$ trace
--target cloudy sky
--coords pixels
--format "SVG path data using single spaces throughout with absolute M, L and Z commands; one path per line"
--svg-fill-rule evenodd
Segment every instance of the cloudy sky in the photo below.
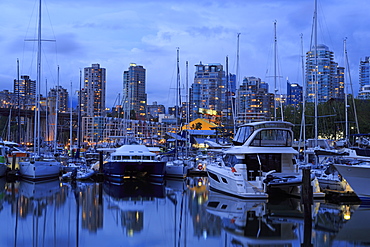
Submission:
M 72 83 L 73 97 L 79 86 L 79 70 L 97 63 L 107 69 L 107 108 L 117 104 L 122 88 L 122 75 L 132 62 L 146 67 L 148 104 L 155 101 L 166 106 L 175 105 L 176 69 L 176 47 L 180 49 L 181 84 L 186 85 L 186 72 L 185 61 L 189 63 L 188 76 L 189 85 L 194 81 L 194 64 L 220 63 L 224 65 L 227 56 L 229 61 L 229 72 L 237 73 L 237 36 L 239 32 L 239 77 L 256 76 L 269 83 L 272 90 L 274 83 L 274 24 L 276 20 L 277 40 L 278 87 L 280 92 L 285 93 L 286 77 L 292 82 L 302 83 L 302 46 L 305 53 L 309 49 L 311 40 L 314 6 L 314 0 L 185 0 L 128 1 L 122 0 L 43 0 L 42 27 L 42 39 L 54 41 L 43 42 L 42 62 L 43 66 L 42 93 L 57 84 L 57 65 L 60 69 L 60 85 L 70 91 Z M 344 66 L 344 58 L 343 39 L 347 39 L 346 43 L 352 82 L 354 90 L 358 92 L 358 69 L 359 61 L 370 54 L 370 0 L 318 0 L 318 42 L 327 45 L 335 54 L 335 61 Z M 17 76 L 17 58 L 20 64 L 20 74 L 25 74 L 36 80 L 36 42 L 28 41 L 37 38 L 37 10 L 38 0 L 1 0 L 0 31 L 0 90 L 6 89 L 13 91 L 13 81 Z

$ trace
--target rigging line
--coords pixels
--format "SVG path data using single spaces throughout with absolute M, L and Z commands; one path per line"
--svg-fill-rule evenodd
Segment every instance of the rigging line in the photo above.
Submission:
M 23 40 L 26 40 L 27 37 L 30 29 L 32 18 L 33 15 L 34 17 L 36 11 L 35 10 L 37 6 L 38 2 L 36 0 L 31 12 L 31 16 L 29 20 L 25 35 Z M 35 56 L 33 54 L 31 57 L 31 61 L 30 65 L 28 69 L 28 72 L 22 74 L 29 74 L 31 79 L 31 73 L 33 70 L 33 64 Z M 23 42 L 22 59 L 22 61 L 24 61 L 26 48 L 26 42 Z M 34 54 L 36 49 L 35 46 L 35 42 L 33 42 L 32 51 L 31 53 Z M 37 37 L 37 28 L 36 28 L 34 33 L 32 37 Z M 23 65 L 25 63 L 22 63 L 21 71 L 23 71 L 24 70 Z M 37 18 L 36 19 L 36 23 L 32 25 L 37 27 Z M 35 39 L 37 38 L 33 38 Z
M 51 29 L 52 35 L 53 35 L 53 39 L 56 40 L 56 38 L 52 23 L 50 16 L 49 10 L 47 4 L 45 0 L 44 2 L 45 8 L 49 21 Z M 55 54 L 56 58 L 55 58 L 56 60 L 57 65 L 59 63 L 58 58 L 57 48 L 57 44 L 55 41 L 55 52 L 56 52 Z

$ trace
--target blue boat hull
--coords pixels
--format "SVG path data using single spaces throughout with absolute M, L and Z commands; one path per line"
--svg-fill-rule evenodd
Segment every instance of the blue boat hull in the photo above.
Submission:
M 115 182 L 121 182 L 127 177 L 145 177 L 154 182 L 161 182 L 164 180 L 165 166 L 165 162 L 136 162 L 126 161 L 122 162 L 120 161 L 116 162 L 112 161 L 108 161 L 107 163 L 103 164 L 103 170 L 104 174 L 108 180 Z

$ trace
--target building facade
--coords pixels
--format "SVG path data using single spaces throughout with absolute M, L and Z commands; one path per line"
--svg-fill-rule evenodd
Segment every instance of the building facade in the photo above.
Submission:
M 226 104 L 227 96 L 226 94 L 227 90 L 227 85 L 226 81 L 225 72 L 221 64 L 204 64 L 200 63 L 200 64 L 195 65 L 196 69 L 195 73 L 194 82 L 191 86 L 189 96 L 190 100 L 190 122 L 198 118 L 206 118 L 211 119 L 221 117 L 221 113 L 227 108 Z
M 158 105 L 158 103 L 154 101 L 152 105 L 147 105 L 146 110 L 147 108 L 147 116 L 150 118 L 158 119 L 160 113 L 161 114 L 165 114 L 165 106 L 163 105 Z
M 21 109 L 30 109 L 35 106 L 36 92 L 36 80 L 31 80 L 29 76 L 27 75 L 22 75 L 20 80 L 16 79 L 14 81 L 14 97 L 17 98 L 15 103 L 18 104 Z
M 60 112 L 68 112 L 69 110 L 68 103 L 69 95 L 67 89 L 66 89 L 61 86 L 56 86 L 55 88 L 51 88 L 48 94 L 49 102 L 49 104 L 53 106 L 54 107 L 58 106 L 59 113 Z M 56 101 L 58 98 L 58 105 L 56 105 Z
M 146 117 L 147 96 L 146 91 L 146 70 L 143 66 L 132 63 L 129 67 L 127 71 L 124 71 L 123 76 L 123 110 L 127 113 L 132 112 L 130 111 L 135 111 L 136 119 L 144 120 Z
M 237 108 L 236 123 L 239 125 L 245 123 L 257 121 L 263 121 L 271 119 L 271 114 L 274 108 L 274 94 L 268 92 L 268 83 L 262 82 L 260 78 L 252 77 L 245 77 L 242 84 L 239 87 L 237 94 Z
M 364 58 L 366 59 L 360 61 L 359 70 L 359 93 L 358 98 L 361 99 L 370 99 L 370 95 L 369 91 L 370 87 L 370 57 L 368 56 Z
M 83 77 L 84 78 L 83 87 L 81 93 L 81 108 L 83 116 L 96 117 L 101 116 L 105 116 L 106 112 L 105 111 L 106 89 L 106 68 L 101 68 L 99 64 L 92 64 L 92 66 L 84 68 L 84 72 Z
M 326 102 L 331 99 L 335 99 L 344 100 L 344 68 L 339 66 L 334 60 L 334 52 L 330 51 L 326 45 L 321 44 L 317 46 L 317 49 L 314 47 L 306 53 L 306 91 L 307 95 L 306 100 L 308 102 L 314 102 L 317 95 L 317 102 L 320 103 Z
M 297 107 L 303 102 L 303 87 L 301 86 L 297 83 L 290 83 L 287 79 L 287 94 L 286 103 L 287 105 L 291 105 Z

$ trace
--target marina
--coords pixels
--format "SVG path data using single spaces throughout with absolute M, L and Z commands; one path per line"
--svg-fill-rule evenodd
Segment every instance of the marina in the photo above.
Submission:
M 1 178 L 1 206 L 0 217 L 5 224 L 1 224 L 2 237 L 0 241 L 0 246 L 165 246 L 319 246 L 364 246 L 369 243 L 370 237 L 366 234 L 367 224 L 362 223 L 369 221 L 368 206 L 359 202 L 354 203 L 322 201 L 314 201 L 310 208 L 311 213 L 307 215 L 300 199 L 289 197 L 277 199 L 242 199 L 208 190 L 208 177 L 188 177 L 184 179 L 165 179 L 162 184 L 156 184 L 141 180 L 127 180 L 119 184 L 107 181 L 101 182 L 62 182 L 58 179 L 40 182 L 22 181 L 7 182 L 5 178 Z
M 41 64 L 43 42 L 47 41 L 42 34 L 42 0 L 37 0 L 37 38 L 27 41 L 37 41 L 36 81 L 18 73 L 18 79 L 14 81 L 12 104 L 17 103 L 18 111 L 15 118 L 10 109 L 4 126 L 8 133 L 0 142 L 0 212 L 2 236 L 0 246 L 51 246 L 128 246 L 153 247 L 222 246 L 227 247 L 260 246 L 367 246 L 370 242 L 367 223 L 370 219 L 369 161 L 370 139 L 360 133 L 360 124 L 356 124 L 357 134 L 353 135 L 355 128 L 349 126 L 347 92 L 344 71 L 350 66 L 341 66 L 333 60 L 334 55 L 326 45 L 317 43 L 317 0 L 315 4 L 310 50 L 306 54 L 306 74 L 303 87 L 292 86 L 287 79 L 287 94 L 283 95 L 277 88 L 277 22 L 274 23 L 274 90 L 258 77 L 246 77 L 239 82 L 239 33 L 237 37 L 237 73 L 229 73 L 229 61 L 226 55 L 225 67 L 219 63 L 195 64 L 194 83 L 188 86 L 189 64 L 186 60 L 186 87 L 180 79 L 180 48 L 176 47 L 176 103 L 166 111 L 163 105 L 149 105 L 146 87 L 146 69 L 141 65 L 131 62 L 127 71 L 123 71 L 123 83 L 113 107 L 109 108 L 105 101 L 108 96 L 106 70 L 98 62 L 80 71 L 76 102 L 59 84 L 59 65 L 57 85 L 42 97 L 44 71 Z M 23 82 L 31 84 L 33 93 L 21 96 Z M 319 121 L 319 115 L 338 118 Z M 325 92 L 326 88 L 339 88 L 334 92 Z M 30 95 L 32 100 L 25 104 L 21 103 Z M 323 78 L 327 73 L 326 69 L 330 69 L 330 78 Z M 302 73 L 304 68 L 302 41 Z M 362 120 L 362 126 L 367 126 L 367 120 Z M 344 39 L 344 58 L 347 51 Z M 48 92 L 47 79 L 44 86 Z M 335 115 L 328 115 L 334 109 Z

